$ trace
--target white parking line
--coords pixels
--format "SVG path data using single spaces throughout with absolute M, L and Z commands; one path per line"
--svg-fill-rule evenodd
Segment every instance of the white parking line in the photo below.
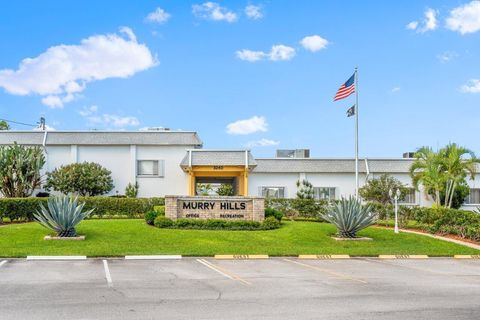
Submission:
M 113 285 L 112 280 L 109 269 L 107 260 L 103 260 L 104 269 L 105 273 L 106 279 L 107 282 L 109 287 Z
M 0 267 L 1 267 L 8 262 L 6 261 L 8 260 L 4 260 L 0 262 Z
M 86 256 L 27 256 L 26 260 L 30 261 L 31 260 L 74 260 L 85 260 L 87 259 Z
M 211 269 L 224 276 L 232 280 L 238 281 L 242 283 L 247 285 L 251 285 L 251 283 L 229 272 L 224 269 L 209 262 L 204 259 L 196 259 L 196 261 Z
M 182 259 L 182 256 L 180 255 L 133 255 L 131 256 L 125 256 L 125 260 L 177 260 Z

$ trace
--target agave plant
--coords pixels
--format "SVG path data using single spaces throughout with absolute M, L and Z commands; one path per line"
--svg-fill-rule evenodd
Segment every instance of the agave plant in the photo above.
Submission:
M 35 220 L 45 227 L 56 232 L 58 237 L 74 237 L 77 235 L 75 229 L 76 225 L 82 221 L 86 217 L 91 214 L 94 209 L 86 211 L 83 210 L 85 203 L 78 203 L 78 199 L 76 196 L 75 198 L 67 196 L 61 196 L 57 197 L 53 197 L 49 198 L 47 208 L 40 203 L 40 210 L 33 214 Z
M 337 227 L 338 236 L 346 238 L 355 238 L 358 231 L 363 229 L 374 223 L 378 216 L 373 211 L 373 207 L 370 205 L 362 205 L 360 201 L 351 196 L 348 198 L 342 198 L 338 203 L 333 205 L 326 213 L 322 214 L 323 218 Z

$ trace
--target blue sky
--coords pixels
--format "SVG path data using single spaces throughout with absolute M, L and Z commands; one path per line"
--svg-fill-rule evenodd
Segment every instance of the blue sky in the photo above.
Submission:
M 45 115 L 48 125 L 58 130 L 92 129 L 137 130 L 149 126 L 198 131 L 207 148 L 252 148 L 255 156 L 273 156 L 276 148 L 310 148 L 314 157 L 353 157 L 354 128 L 353 118 L 347 118 L 345 112 L 354 102 L 353 96 L 335 103 L 331 100 L 339 86 L 359 67 L 360 155 L 370 157 L 395 157 L 426 144 L 435 148 L 451 141 L 467 146 L 480 154 L 478 134 L 480 118 L 480 1 L 395 1 L 220 1 L 216 2 L 188 1 L 22 1 L 2 2 L 0 10 L 0 117 L 32 124 Z M 14 124 L 14 129 L 30 129 Z

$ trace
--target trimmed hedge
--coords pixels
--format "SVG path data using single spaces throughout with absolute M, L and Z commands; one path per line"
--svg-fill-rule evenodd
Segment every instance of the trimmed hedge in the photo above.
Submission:
M 159 216 L 154 220 L 154 225 L 159 228 L 184 229 L 192 229 L 215 230 L 270 230 L 279 228 L 281 224 L 275 217 L 266 218 L 263 223 L 255 221 L 239 220 L 231 221 L 215 219 L 198 220 L 196 219 L 178 219 L 174 221 L 163 216 Z
M 321 220 L 322 214 L 326 213 L 330 204 L 333 202 L 325 200 L 303 199 L 289 199 L 283 198 L 279 199 L 271 198 L 267 198 L 265 201 L 265 207 L 274 209 L 282 212 L 285 217 L 290 219 L 303 218 L 311 218 Z
M 123 198 L 101 197 L 79 197 L 79 202 L 85 202 L 85 210 L 96 208 L 90 218 L 113 218 L 117 217 L 128 218 L 143 218 L 146 212 L 153 210 L 154 206 L 159 206 L 164 205 L 164 198 Z M 14 221 L 33 221 L 33 212 L 40 208 L 40 203 L 47 205 L 48 198 L 0 198 L 0 221 L 5 218 Z

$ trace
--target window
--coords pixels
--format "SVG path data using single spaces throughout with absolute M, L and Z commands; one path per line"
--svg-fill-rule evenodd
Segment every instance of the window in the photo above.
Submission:
M 334 200 L 336 195 L 336 188 L 332 187 L 314 187 L 314 198 L 318 200 Z
M 148 176 L 163 177 L 164 175 L 164 161 L 162 160 L 138 160 L 137 163 L 137 175 L 140 176 Z
M 285 188 L 283 187 L 261 187 L 260 192 L 260 193 L 262 197 L 271 198 L 284 198 L 285 196 Z
M 480 204 L 480 189 L 478 188 L 471 188 L 470 191 L 469 195 L 467 196 L 465 200 L 465 204 Z
M 406 193 L 403 199 L 400 199 L 401 204 L 402 203 L 411 204 L 415 204 L 416 202 L 416 190 L 413 188 L 408 188 Z

